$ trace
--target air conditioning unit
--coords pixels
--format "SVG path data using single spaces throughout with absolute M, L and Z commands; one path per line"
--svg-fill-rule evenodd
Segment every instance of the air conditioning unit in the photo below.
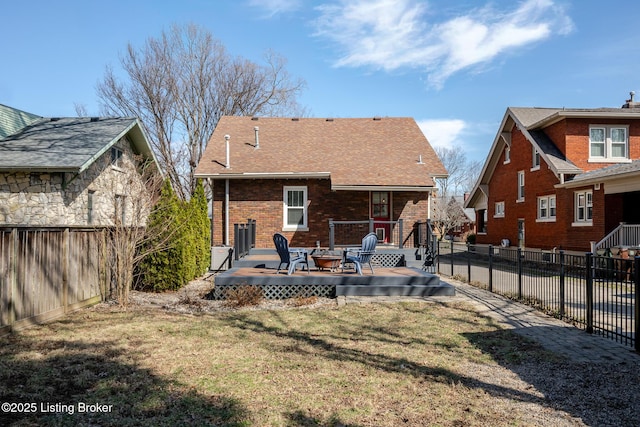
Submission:
M 232 255 L 231 248 L 230 246 L 216 246 L 211 248 L 211 271 L 218 271 L 227 270 L 229 266 L 229 259 Z
M 508 239 L 502 239 L 501 242 L 501 246 L 505 248 L 509 247 L 510 245 L 510 240 Z

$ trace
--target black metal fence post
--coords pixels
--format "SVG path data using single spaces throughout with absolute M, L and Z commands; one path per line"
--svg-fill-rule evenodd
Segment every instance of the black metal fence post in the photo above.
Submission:
M 329 250 L 334 250 L 335 238 L 335 225 L 332 218 L 329 218 Z
M 488 275 L 489 273 L 488 282 L 488 288 L 490 292 L 493 292 L 493 246 L 489 245 L 488 266 Z
M 453 240 L 451 240 L 450 242 L 449 240 L 450 248 L 450 256 L 451 276 L 454 276 L 454 249 Z
M 522 289 L 523 270 L 522 259 L 522 248 L 518 247 L 517 250 L 517 264 L 518 286 L 518 299 L 520 300 L 523 298 Z
M 636 256 L 634 259 L 634 288 L 633 290 L 635 295 L 634 308 L 634 347 L 635 351 L 640 353 L 640 288 L 640 256 Z
M 403 220 L 401 217 L 398 221 L 399 240 L 399 249 L 403 249 Z
M 470 283 L 471 283 L 471 246 L 468 242 L 467 244 L 467 282 Z
M 565 296 L 566 298 L 565 291 L 565 267 L 564 250 L 560 250 L 559 253 L 560 275 L 559 292 L 560 292 L 559 299 L 559 314 L 561 318 L 564 318 L 565 312 Z
M 592 270 L 593 264 L 592 253 L 586 253 L 586 303 L 585 301 L 586 309 L 586 333 L 593 333 L 593 291 L 594 293 L 593 284 L 593 274 Z

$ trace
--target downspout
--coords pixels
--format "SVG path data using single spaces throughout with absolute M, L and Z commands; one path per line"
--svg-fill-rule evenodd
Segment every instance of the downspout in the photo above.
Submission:
M 208 178 L 208 182 L 211 193 L 211 209 L 210 230 L 210 246 L 214 247 L 214 227 L 215 223 L 214 218 L 214 182 L 212 178 Z
M 225 179 L 225 225 L 224 223 L 225 245 L 229 247 L 229 190 L 229 179 Z

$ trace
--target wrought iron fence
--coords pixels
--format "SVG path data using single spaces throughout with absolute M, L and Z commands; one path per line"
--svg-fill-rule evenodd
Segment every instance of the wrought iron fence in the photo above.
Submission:
M 548 252 L 489 246 L 466 245 L 442 240 L 438 246 L 438 272 L 527 304 L 555 317 L 571 323 L 591 333 L 596 333 L 633 347 L 640 352 L 640 341 L 635 339 L 635 332 L 640 330 L 639 314 L 640 296 L 636 291 L 640 278 L 640 257 L 625 259 L 602 256 L 569 254 L 562 251 Z

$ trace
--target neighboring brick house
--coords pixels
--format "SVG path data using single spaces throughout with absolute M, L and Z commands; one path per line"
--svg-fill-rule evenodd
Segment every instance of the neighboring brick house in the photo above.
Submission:
M 633 97 L 621 108 L 574 109 L 540 108 L 507 108 L 480 176 L 465 206 L 475 208 L 477 215 L 477 243 L 498 245 L 503 242 L 528 248 L 559 249 L 587 251 L 622 222 L 640 224 L 640 165 L 633 159 L 640 159 L 640 104 L 633 101 Z
M 340 221 L 386 220 L 391 221 L 403 219 L 404 227 L 402 239 L 407 240 L 414 224 L 429 217 L 430 194 L 435 187 L 434 176 L 446 176 L 446 170 L 413 118 L 338 118 L 334 119 L 306 118 L 269 118 L 225 116 L 221 118 L 209 142 L 196 171 L 196 177 L 211 179 L 213 190 L 212 245 L 233 244 L 232 224 L 245 222 L 249 217 L 257 222 L 256 247 L 273 247 L 272 235 L 280 231 L 296 246 L 314 247 L 318 241 L 323 246 L 329 245 L 329 219 Z M 387 239 L 394 230 L 388 230 Z
M 146 219 L 138 216 L 133 206 L 143 191 L 147 191 L 140 172 L 141 162 L 153 161 L 151 167 L 158 171 L 153 155 L 139 121 L 134 118 L 45 118 L 9 107 L 0 104 L 0 225 L 63 226 L 91 226 L 112 225 L 117 222 L 136 226 Z

